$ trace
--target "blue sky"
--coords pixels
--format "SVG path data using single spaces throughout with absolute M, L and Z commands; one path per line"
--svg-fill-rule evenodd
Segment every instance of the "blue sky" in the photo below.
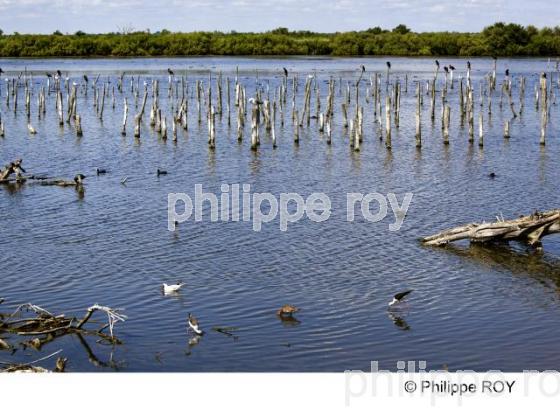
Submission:
M 17 31 L 21 33 L 50 33 L 56 30 L 72 33 L 78 30 L 89 32 L 107 32 L 127 28 L 156 31 L 165 28 L 174 31 L 212 30 L 229 31 L 265 31 L 281 26 L 293 29 L 304 29 L 323 32 L 358 30 L 376 26 L 391 28 L 402 22 L 416 31 L 478 31 L 485 26 L 497 21 L 515 22 L 525 25 L 532 24 L 538 27 L 560 25 L 560 6 L 553 0 L 461 0 L 457 1 L 443 0 L 238 0 L 231 1 L 219 0 L 45 0 L 0 0 L 0 28 L 6 33 Z

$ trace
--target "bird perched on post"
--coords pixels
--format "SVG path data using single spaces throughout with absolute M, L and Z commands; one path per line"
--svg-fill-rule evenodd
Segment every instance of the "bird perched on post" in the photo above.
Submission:
M 390 61 L 387 61 L 386 64 L 388 69 L 392 68 L 391 67 L 391 65 Z
M 4 71 L 0 66 L 0 75 L 4 73 Z
M 440 65 L 439 61 L 436 59 L 435 62 L 437 69 L 439 69 Z
M 46 74 L 47 78 L 52 78 L 52 74 L 48 72 L 44 73 Z
M 173 76 L 174 74 L 173 69 L 172 71 L 169 67 L 167 70 L 169 74 L 169 75 Z
M 85 74 L 84 73 L 83 78 L 86 83 L 86 85 L 89 81 L 88 76 Z
M 288 70 L 284 67 L 283 66 L 283 70 L 285 77 L 288 77 Z
M 60 79 L 62 76 L 62 74 L 60 70 L 56 70 L 57 75 Z

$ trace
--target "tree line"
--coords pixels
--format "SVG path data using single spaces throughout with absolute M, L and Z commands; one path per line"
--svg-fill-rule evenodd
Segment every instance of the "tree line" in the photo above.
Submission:
M 511 23 L 497 23 L 477 33 L 445 32 L 413 32 L 406 26 L 401 24 L 389 31 L 377 27 L 362 31 L 327 33 L 316 33 L 308 31 L 291 31 L 283 27 L 263 33 L 215 32 L 172 32 L 165 30 L 153 33 L 141 32 L 90 34 L 79 31 L 73 34 L 64 34 L 58 31 L 51 34 L 3 34 L 0 29 L 0 57 L 80 57 L 103 56 L 109 57 L 148 56 L 200 56 L 204 55 L 239 56 L 282 56 L 286 55 L 323 56 L 373 56 L 380 55 L 415 56 L 560 56 L 560 27 L 538 29 L 533 26 L 523 26 Z

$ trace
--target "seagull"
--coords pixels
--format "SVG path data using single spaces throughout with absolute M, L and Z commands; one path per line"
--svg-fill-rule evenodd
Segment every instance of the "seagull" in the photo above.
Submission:
M 403 292 L 395 294 L 393 299 L 389 304 L 389 306 L 395 305 L 396 304 L 402 302 L 405 297 L 413 291 L 414 290 L 408 290 Z
M 257 100 L 254 98 L 249 98 L 248 102 L 253 105 L 261 105 L 263 101 Z
M 37 132 L 35 128 L 29 123 L 28 123 L 27 127 L 30 134 L 36 134 Z
M 160 170 L 158 167 L 156 172 L 157 176 L 163 175 L 167 175 L 167 171 L 163 170 Z
M 96 168 L 96 174 L 98 175 L 102 174 L 106 174 L 108 172 L 104 169 Z
M 284 66 L 283 68 L 284 74 L 287 78 L 288 76 L 288 71 Z
M 164 282 L 162 286 L 164 293 L 168 294 L 169 293 L 174 293 L 179 291 L 185 284 L 186 283 L 178 282 L 176 283 L 178 284 L 173 284 L 169 285 L 165 283 Z
M 169 74 L 170 75 L 174 75 L 174 73 L 169 67 L 167 70 Z
M 292 315 L 300 310 L 298 307 L 292 305 L 286 304 L 281 307 L 277 310 L 276 314 L 281 317 L 291 317 Z
M 188 324 L 191 329 L 198 335 L 203 335 L 204 332 L 203 331 L 199 329 L 199 323 L 197 319 L 190 313 L 188 315 Z

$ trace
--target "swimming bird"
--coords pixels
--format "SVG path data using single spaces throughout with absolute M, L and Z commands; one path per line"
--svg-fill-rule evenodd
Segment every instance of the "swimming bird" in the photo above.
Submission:
M 491 179 L 494 179 L 496 176 L 497 175 L 493 172 L 492 172 L 487 176 Z
M 108 172 L 104 169 L 96 168 L 96 174 L 98 175 L 102 174 L 106 174 Z
M 394 305 L 403 301 L 405 297 L 413 291 L 414 290 L 408 290 L 394 295 L 393 300 L 389 303 L 389 307 L 390 306 Z
M 197 319 L 190 313 L 188 313 L 188 324 L 191 329 L 198 335 L 203 335 L 204 332 L 199 328 L 200 325 Z
M 29 123 L 28 123 L 27 127 L 30 134 L 36 134 L 37 132 L 33 126 Z
M 164 282 L 162 286 L 164 293 L 174 293 L 180 290 L 185 284 L 186 283 L 178 282 L 175 284 L 173 284 L 169 285 L 165 283 Z
M 281 317 L 291 317 L 292 315 L 300 310 L 298 307 L 292 305 L 286 304 L 281 307 L 277 310 L 276 314 Z
M 284 66 L 283 68 L 284 74 L 287 78 L 288 76 L 288 71 Z
M 167 175 L 167 171 L 163 170 L 160 170 L 158 167 L 156 172 L 157 176 L 163 175 Z
M 174 73 L 169 67 L 167 70 L 170 76 L 171 74 L 173 77 Z

